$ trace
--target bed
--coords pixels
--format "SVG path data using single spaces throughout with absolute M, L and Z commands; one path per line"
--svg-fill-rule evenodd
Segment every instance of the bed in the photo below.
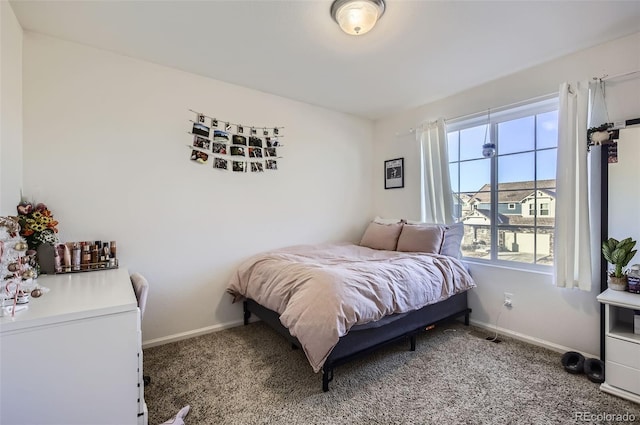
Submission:
M 259 254 L 243 262 L 232 277 L 227 290 L 236 302 L 243 301 L 244 323 L 254 314 L 290 341 L 293 347 L 302 348 L 314 372 L 322 372 L 322 389 L 327 392 L 336 367 L 397 340 L 409 339 L 411 351 L 415 350 L 417 334 L 427 327 L 443 321 L 462 316 L 468 326 L 470 310 L 467 303 L 467 291 L 476 285 L 457 255 L 447 255 L 459 250 L 460 228 L 448 233 L 450 226 L 432 225 L 381 224 L 373 222 L 368 228 L 359 245 L 345 243 L 294 246 Z

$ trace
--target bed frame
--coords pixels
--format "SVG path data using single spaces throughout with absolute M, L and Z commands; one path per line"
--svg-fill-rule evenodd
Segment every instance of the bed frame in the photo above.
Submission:
M 322 388 L 324 392 L 329 391 L 329 382 L 333 380 L 333 374 L 334 368 L 350 361 L 368 354 L 390 343 L 405 338 L 409 338 L 411 351 L 415 351 L 417 334 L 429 327 L 441 322 L 464 316 L 464 324 L 469 326 L 469 316 L 472 310 L 468 308 L 466 291 L 435 304 L 428 305 L 418 310 L 400 315 L 391 316 L 373 324 L 359 325 L 352 327 L 346 336 L 341 337 L 323 365 Z M 301 347 L 300 341 L 289 333 L 288 329 L 281 324 L 278 313 L 263 306 L 251 299 L 246 299 L 244 303 L 244 324 L 248 325 L 251 314 L 254 314 L 291 342 L 293 348 Z

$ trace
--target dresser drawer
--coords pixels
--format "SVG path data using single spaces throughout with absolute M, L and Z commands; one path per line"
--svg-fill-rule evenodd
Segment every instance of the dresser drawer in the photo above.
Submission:
M 607 336 L 606 341 L 606 359 L 619 364 L 640 370 L 640 343 L 635 343 L 619 339 L 611 336 Z
M 640 394 L 640 370 L 635 369 L 624 366 L 611 361 L 607 360 L 605 366 L 605 373 L 606 383 L 610 385 L 630 392 L 636 394 Z

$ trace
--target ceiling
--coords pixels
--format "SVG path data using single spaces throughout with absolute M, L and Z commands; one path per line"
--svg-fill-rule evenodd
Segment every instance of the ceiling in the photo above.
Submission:
M 603 42 L 640 31 L 640 1 L 425 1 L 388 0 L 385 14 L 372 31 L 360 37 L 345 35 L 329 15 L 332 0 L 136 1 L 43 1 L 11 0 L 11 5 L 24 30 L 39 32 L 261 91 L 368 118 L 375 119 L 436 100 L 500 77 Z

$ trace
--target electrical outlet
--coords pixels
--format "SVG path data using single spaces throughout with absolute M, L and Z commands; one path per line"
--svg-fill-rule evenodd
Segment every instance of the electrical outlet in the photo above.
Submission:
M 504 295 L 504 301 L 503 305 L 509 308 L 511 308 L 513 305 L 513 294 L 511 293 L 505 292 Z

